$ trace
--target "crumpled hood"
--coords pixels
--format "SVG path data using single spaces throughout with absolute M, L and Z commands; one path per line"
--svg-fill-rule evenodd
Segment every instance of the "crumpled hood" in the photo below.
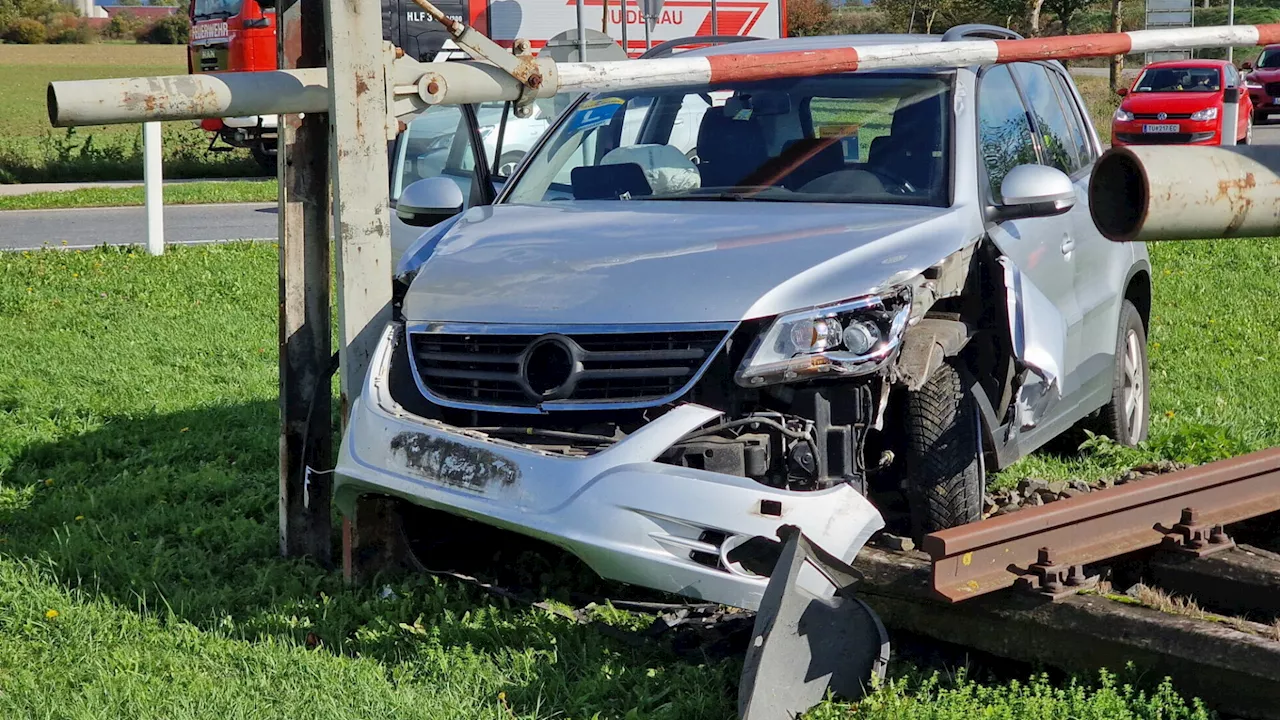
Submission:
M 980 235 L 976 212 L 914 206 L 714 201 L 568 201 L 534 205 L 503 205 L 471 209 L 445 233 L 413 281 L 402 308 L 407 321 L 543 324 L 607 324 L 731 322 L 859 296 L 912 276 Z

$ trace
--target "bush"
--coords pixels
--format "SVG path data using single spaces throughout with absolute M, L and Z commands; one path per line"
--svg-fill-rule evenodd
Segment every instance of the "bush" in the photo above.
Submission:
M 48 24 L 48 35 L 47 42 L 58 44 L 85 44 L 97 41 L 99 38 L 98 31 L 84 19 L 69 13 L 59 13 Z
M 794 37 L 820 35 L 828 34 L 833 11 L 831 0 L 792 0 L 787 5 L 787 20 L 788 34 Z
M 140 33 L 137 37 L 138 42 L 154 44 L 186 45 L 189 40 L 190 22 L 186 16 L 174 14 L 161 19 Z
M 144 29 L 145 22 L 134 14 L 129 12 L 118 12 L 110 19 L 103 32 L 106 37 L 113 39 L 136 39 L 137 35 Z
M 12 22 L 5 31 L 3 38 L 7 41 L 20 44 L 41 44 L 45 42 L 47 34 L 44 24 L 36 20 L 28 18 L 21 18 Z

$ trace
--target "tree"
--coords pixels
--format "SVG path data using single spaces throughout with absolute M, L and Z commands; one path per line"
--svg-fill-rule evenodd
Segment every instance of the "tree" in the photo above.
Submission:
M 1058 18 L 1061 28 L 1061 34 L 1066 35 L 1070 34 L 1070 23 L 1073 16 L 1077 13 L 1087 8 L 1090 0 L 1044 0 L 1042 5 Z
M 793 36 L 806 36 L 827 34 L 831 22 L 833 9 L 829 0 L 793 0 L 787 4 L 787 18 L 789 33 Z
M 138 37 L 139 42 L 154 44 L 171 44 L 184 45 L 189 42 L 190 21 L 187 16 L 175 14 L 162 18 L 141 33 Z
M 31 18 L 18 18 L 10 23 L 4 33 L 4 39 L 9 42 L 20 44 L 41 44 L 45 42 L 47 34 L 45 25 L 39 21 Z

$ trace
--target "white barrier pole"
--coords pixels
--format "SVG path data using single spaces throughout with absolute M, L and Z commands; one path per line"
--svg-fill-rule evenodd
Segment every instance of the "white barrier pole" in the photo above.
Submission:
M 1239 102 L 1239 97 L 1242 92 L 1240 88 L 1225 88 L 1224 93 L 1224 99 L 1220 135 L 1220 146 L 1235 146 L 1237 142 L 1237 137 Z
M 147 249 L 149 254 L 155 256 L 163 255 L 164 249 L 162 163 L 161 154 L 161 124 L 157 122 L 145 122 L 143 126 L 144 166 L 144 191 L 147 222 Z

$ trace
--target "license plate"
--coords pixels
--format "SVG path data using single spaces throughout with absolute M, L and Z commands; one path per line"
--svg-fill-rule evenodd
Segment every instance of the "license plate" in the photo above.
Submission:
M 201 59 L 216 59 L 216 52 L 211 49 L 203 49 L 201 52 Z
M 1143 133 L 1177 133 L 1181 130 L 1178 124 L 1149 124 L 1143 126 Z

